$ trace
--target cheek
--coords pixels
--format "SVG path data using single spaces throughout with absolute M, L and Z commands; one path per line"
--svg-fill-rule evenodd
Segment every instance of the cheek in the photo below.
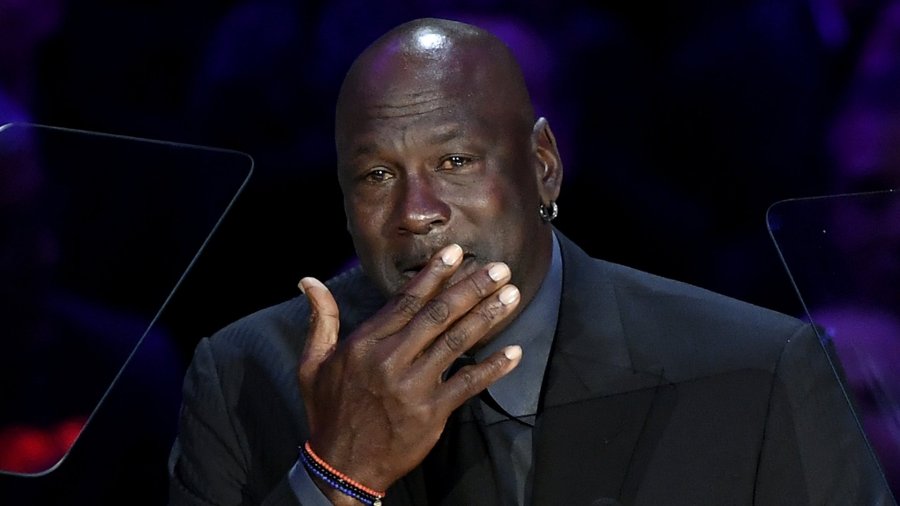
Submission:
M 459 190 L 455 191 L 455 199 L 461 206 L 481 210 L 482 214 L 489 215 L 494 219 L 498 217 L 507 219 L 520 217 L 529 191 L 513 181 L 481 179 L 470 184 Z
M 470 202 L 472 206 L 460 212 L 467 213 L 467 221 L 473 224 L 487 254 L 493 259 L 508 261 L 525 249 L 538 231 L 535 226 L 539 224 L 536 201 L 532 204 L 522 192 L 522 189 L 511 185 L 493 184 L 483 186 L 473 193 Z
M 386 205 L 377 201 L 371 201 L 371 199 L 352 198 L 345 201 L 345 212 L 348 218 L 348 224 L 351 234 L 356 235 L 373 235 L 384 219 L 384 215 L 386 211 Z
M 485 208 L 490 209 L 491 213 L 495 215 L 497 220 L 502 222 L 507 226 L 513 226 L 516 230 L 531 221 L 532 215 L 529 211 L 536 209 L 538 200 L 536 196 L 532 199 L 528 197 L 535 194 L 520 185 L 508 183 L 494 185 L 488 188 L 488 193 L 486 197 Z

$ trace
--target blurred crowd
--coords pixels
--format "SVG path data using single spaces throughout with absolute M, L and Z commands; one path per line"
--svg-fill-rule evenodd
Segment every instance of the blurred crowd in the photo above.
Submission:
M 230 271 L 230 286 L 252 288 L 256 296 L 241 295 L 246 306 L 218 312 L 224 322 L 268 296 L 274 302 L 293 290 L 293 279 L 339 269 L 351 256 L 333 176 L 332 103 L 349 59 L 379 32 L 407 18 L 429 15 L 452 17 L 485 25 L 506 39 L 523 62 L 539 113 L 548 116 L 559 138 L 566 170 L 559 226 L 595 254 L 688 281 L 779 309 L 792 310 L 793 296 L 765 234 L 764 215 L 767 206 L 780 199 L 822 193 L 830 189 L 829 126 L 850 93 L 869 93 L 856 84 L 865 65 L 879 50 L 885 67 L 896 54 L 888 41 L 874 42 L 892 2 L 881 0 L 748 0 L 733 2 L 665 2 L 650 10 L 617 2 L 530 2 L 443 0 L 377 2 L 268 0 L 176 2 L 115 2 L 100 0 L 1 0 L 0 15 L 0 88 L 35 122 L 229 148 L 248 152 L 256 161 L 256 173 L 234 220 L 250 250 L 240 270 Z M 312 247 L 308 237 L 328 237 L 327 247 Z M 2 111 L 0 116 L 22 116 L 22 112 Z
M 368 0 L 200 0 L 196 2 L 83 0 L 0 0 L 0 123 L 23 121 L 239 150 L 255 158 L 255 175 L 167 311 L 166 320 L 182 357 L 172 367 L 183 367 L 198 338 L 247 313 L 297 294 L 296 282 L 305 275 L 327 278 L 354 261 L 334 170 L 333 105 L 341 79 L 352 58 L 377 35 L 401 21 L 420 16 L 450 17 L 487 27 L 505 40 L 521 60 L 539 114 L 548 118 L 558 138 L 565 170 L 558 228 L 594 255 L 695 284 L 781 311 L 800 315 L 799 302 L 766 228 L 765 213 L 773 202 L 805 196 L 900 187 L 900 2 L 893 0 L 799 0 L 673 1 L 654 4 L 580 1 Z M 896 312 L 900 267 L 900 220 L 895 209 L 858 217 L 879 220 L 880 243 L 889 253 L 869 286 L 878 285 L 877 299 Z M 0 172 L 0 211 L 13 208 L 28 182 Z M 887 351 L 900 349 L 889 337 L 880 344 Z M 856 259 L 864 266 L 869 258 L 863 250 Z M 889 464 L 889 471 L 900 476 L 900 465 Z

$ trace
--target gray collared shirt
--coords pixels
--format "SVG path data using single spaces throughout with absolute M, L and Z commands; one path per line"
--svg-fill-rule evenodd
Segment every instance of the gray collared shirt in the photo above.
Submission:
M 490 395 L 510 417 L 515 417 L 532 426 L 538 405 L 541 386 L 556 326 L 560 300 L 562 277 L 562 261 L 557 240 L 554 233 L 551 265 L 539 290 L 533 299 L 517 318 L 487 345 L 475 354 L 476 363 L 508 345 L 519 344 L 524 351 L 520 364 L 511 372 L 488 388 Z
M 500 494 L 506 504 L 529 505 L 532 476 L 532 460 L 533 432 L 542 384 L 556 327 L 562 287 L 562 259 L 558 241 L 554 233 L 551 265 L 537 294 L 515 320 L 474 356 L 477 362 L 508 345 L 519 344 L 523 350 L 522 360 L 515 369 L 487 389 L 488 398 L 482 396 L 479 403 L 489 451 L 501 489 Z M 330 503 L 316 486 L 298 459 L 289 474 L 289 482 L 301 503 L 307 506 L 329 506 Z
M 530 505 L 533 459 L 533 430 L 544 376 L 556 327 L 561 294 L 562 276 L 562 260 L 557 239 L 554 233 L 551 266 L 537 294 L 519 316 L 493 340 L 476 354 L 476 361 L 480 361 L 492 353 L 508 345 L 519 344 L 524 349 L 520 364 L 511 372 L 488 388 L 489 399 L 482 395 L 480 405 L 490 457 L 501 488 L 500 495 L 504 504 Z

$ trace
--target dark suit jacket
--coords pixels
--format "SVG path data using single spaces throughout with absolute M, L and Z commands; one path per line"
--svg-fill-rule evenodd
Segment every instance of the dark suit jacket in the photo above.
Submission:
M 560 235 L 563 259 L 563 280 L 559 322 L 543 386 L 535 432 L 533 497 L 535 505 L 715 505 L 894 504 L 890 492 L 856 420 L 826 352 L 812 328 L 799 320 L 694 287 L 592 258 Z M 304 298 L 299 297 L 244 318 L 199 343 L 185 380 L 180 434 L 173 448 L 170 463 L 172 504 L 297 504 L 286 478 L 308 433 L 295 373 L 307 326 L 308 308 Z M 385 504 L 502 504 L 472 401 L 453 414 L 440 441 L 425 462 L 390 489 Z M 383 299 L 357 269 L 328 281 L 341 309 L 343 336 L 383 304 Z

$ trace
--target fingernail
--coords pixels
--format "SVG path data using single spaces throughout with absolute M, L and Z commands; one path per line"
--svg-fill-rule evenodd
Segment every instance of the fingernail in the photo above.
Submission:
M 313 277 L 305 277 L 300 280 L 298 284 L 298 288 L 300 289 L 301 293 L 306 294 L 307 290 L 312 287 L 316 287 L 325 288 L 323 284 L 317 279 Z
M 495 264 L 489 269 L 488 274 L 491 279 L 495 281 L 499 281 L 503 279 L 509 275 L 509 269 L 506 264 L 502 263 Z
M 442 254 L 442 260 L 445 265 L 453 265 L 460 259 L 463 254 L 462 248 L 459 245 L 453 244 L 446 248 Z
M 507 359 L 511 360 L 516 360 L 522 356 L 522 348 L 518 345 L 512 345 L 504 348 L 503 352 Z
M 519 290 L 515 286 L 511 285 L 507 285 L 500 291 L 498 299 L 505 305 L 509 305 L 515 302 L 519 297 Z

